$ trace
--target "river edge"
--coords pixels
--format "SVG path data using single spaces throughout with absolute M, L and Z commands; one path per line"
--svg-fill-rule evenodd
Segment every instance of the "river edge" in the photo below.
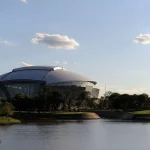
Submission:
M 0 117 L 0 125 L 8 125 L 24 123 L 49 123 L 53 121 L 62 120 L 85 120 L 100 119 L 100 118 L 96 113 L 90 112 L 70 112 L 54 113 L 36 113 L 20 112 L 15 112 L 13 116 L 13 118 L 4 117 Z
M 22 122 L 20 120 L 9 117 L 8 117 L 2 116 L 4 117 L 0 117 L 0 125 L 9 125 L 16 124 L 20 124 Z
M 140 121 L 150 121 L 150 114 L 142 114 L 134 115 L 131 113 L 120 111 L 107 111 L 103 110 L 101 111 L 81 112 L 66 112 L 48 113 L 40 113 L 20 112 L 15 112 L 12 118 L 0 117 L 0 125 L 6 125 L 22 123 L 48 123 L 59 120 L 86 120 L 99 119 L 101 118 L 106 119 L 110 119 L 115 120 L 115 119 L 124 121 L 126 120 L 135 121 L 139 120 Z

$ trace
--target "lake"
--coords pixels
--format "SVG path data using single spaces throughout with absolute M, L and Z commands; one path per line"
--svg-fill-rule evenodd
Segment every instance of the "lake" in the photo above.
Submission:
M 100 119 L 98 120 L 74 121 L 60 121 L 54 122 L 47 124 L 24 124 L 8 126 L 0 126 L 0 150 L 150 150 L 150 123 L 130 122 L 123 122 L 107 120 Z

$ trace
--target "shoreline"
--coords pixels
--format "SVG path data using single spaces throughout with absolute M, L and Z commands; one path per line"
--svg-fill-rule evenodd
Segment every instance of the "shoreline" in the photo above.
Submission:
M 28 112 L 14 112 L 13 118 L 1 117 L 0 118 L 0 125 L 6 125 L 22 123 L 49 123 L 54 121 L 65 120 L 86 120 L 101 119 L 99 118 L 106 119 L 112 119 L 112 120 L 116 119 L 124 121 L 126 120 L 129 121 L 137 121 L 135 120 L 144 121 L 150 121 L 150 113 L 148 115 L 147 112 L 150 112 L 149 110 L 134 112 L 113 111 L 101 110 L 96 110 L 98 111 L 80 112 L 57 112 L 53 113 L 43 112 L 39 113 L 35 112 L 30 113 Z M 145 112 L 147 113 L 142 113 Z
M 23 122 L 29 123 L 27 122 L 46 122 L 44 123 L 48 122 L 60 120 L 85 120 L 100 119 L 100 118 L 96 113 L 90 112 L 67 112 L 51 113 L 43 113 L 43 112 L 39 114 L 40 113 L 32 113 L 22 112 L 18 113 L 20 112 L 15 112 L 13 117 L 16 119 L 20 120 L 23 124 Z
M 6 125 L 19 124 L 21 123 L 21 121 L 13 118 L 11 117 L 7 117 L 4 116 L 0 117 L 0 125 Z

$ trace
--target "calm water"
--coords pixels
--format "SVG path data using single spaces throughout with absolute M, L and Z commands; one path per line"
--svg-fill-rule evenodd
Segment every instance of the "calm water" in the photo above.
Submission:
M 49 124 L 42 125 L 38 124 L 28 124 L 8 126 L 0 126 L 0 139 L 1 141 L 0 146 L 0 150 L 150 150 L 150 123 L 145 123 L 123 122 L 115 122 L 107 120 L 101 120 L 77 121 L 73 121 L 57 122 Z

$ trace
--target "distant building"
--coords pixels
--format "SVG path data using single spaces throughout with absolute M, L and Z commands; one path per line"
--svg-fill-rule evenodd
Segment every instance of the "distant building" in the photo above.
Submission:
M 88 86 L 88 84 L 85 88 L 85 91 L 87 91 L 91 93 L 91 97 L 94 98 L 98 98 L 99 94 L 99 89 L 95 88 L 92 87 L 94 86 Z
M 91 80 L 81 75 L 68 71 L 65 69 L 61 67 L 45 66 L 31 66 L 27 67 L 23 67 L 14 69 L 10 72 L 7 73 L 0 76 L 0 96 L 5 98 L 14 97 L 17 93 L 22 93 L 30 97 L 36 95 L 42 86 L 47 85 L 54 86 L 71 87 L 69 86 L 83 87 L 86 91 L 90 91 L 93 97 L 98 97 L 99 90 L 92 87 L 96 86 L 96 81 Z
M 100 89 L 96 88 L 93 88 L 92 90 L 92 94 L 91 94 L 93 98 L 98 98 Z

